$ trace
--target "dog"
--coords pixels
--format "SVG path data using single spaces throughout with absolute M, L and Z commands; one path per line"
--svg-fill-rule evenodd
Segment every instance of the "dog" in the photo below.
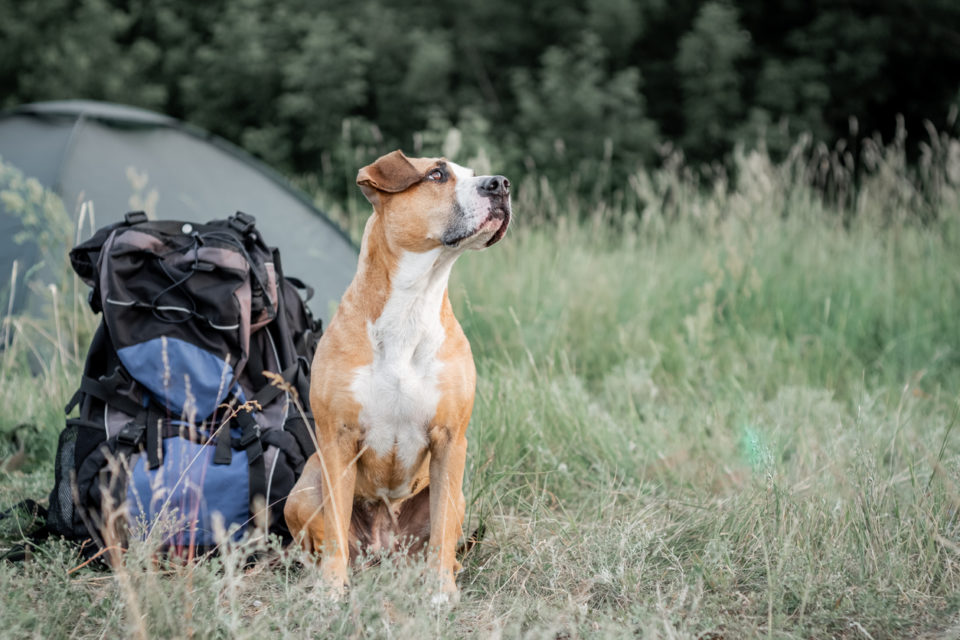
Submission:
M 488 248 L 503 238 L 511 219 L 510 182 L 501 175 L 475 176 L 472 171 L 442 158 L 408 158 L 400 150 L 385 155 L 359 171 L 356 182 L 374 210 L 364 229 L 357 271 L 317 348 L 312 367 L 310 395 L 318 447 L 287 500 L 283 513 L 291 533 L 307 551 L 321 553 L 321 577 L 335 595 L 348 584 L 348 567 L 360 553 L 387 549 L 418 553 L 426 547 L 430 571 L 438 580 L 437 598 L 458 598 L 456 546 L 461 535 L 465 504 L 462 487 L 467 445 L 466 433 L 474 402 L 476 371 L 469 343 L 452 310 L 446 287 L 453 263 L 464 251 Z

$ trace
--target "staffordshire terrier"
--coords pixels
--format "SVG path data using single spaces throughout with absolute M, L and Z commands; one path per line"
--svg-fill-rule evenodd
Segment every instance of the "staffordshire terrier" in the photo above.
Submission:
M 504 237 L 511 215 L 509 181 L 503 176 L 474 176 L 472 171 L 442 158 L 408 158 L 398 149 L 360 170 L 356 182 L 374 209 L 363 233 L 357 272 L 319 344 L 312 366 L 310 397 L 318 446 L 288 499 L 284 513 L 290 531 L 306 550 L 321 553 L 321 576 L 336 594 L 347 584 L 349 563 L 361 552 L 388 549 L 419 553 L 426 545 L 431 571 L 438 578 L 441 597 L 456 596 L 456 547 L 462 532 L 465 503 L 462 486 L 467 445 L 466 433 L 474 401 L 476 374 L 470 345 L 452 311 L 446 287 L 453 263 L 465 250 L 487 248 Z

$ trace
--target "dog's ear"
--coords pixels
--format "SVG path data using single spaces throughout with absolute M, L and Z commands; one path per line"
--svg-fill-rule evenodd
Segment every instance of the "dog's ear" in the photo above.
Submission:
M 379 158 L 372 164 L 361 168 L 358 174 L 356 182 L 369 201 L 375 205 L 378 198 L 378 192 L 393 193 L 401 192 L 420 181 L 423 176 L 400 150 L 396 150 Z

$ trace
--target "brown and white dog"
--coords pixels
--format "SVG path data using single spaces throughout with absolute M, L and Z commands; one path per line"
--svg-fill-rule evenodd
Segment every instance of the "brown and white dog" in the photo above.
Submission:
M 284 509 L 290 531 L 308 551 L 322 552 L 321 574 L 336 593 L 347 583 L 349 562 L 364 550 L 397 549 L 419 552 L 426 546 L 442 594 L 455 596 L 456 546 L 461 535 L 465 504 L 462 489 L 467 444 L 466 433 L 474 401 L 476 374 L 470 345 L 452 311 L 446 287 L 453 263 L 466 249 L 483 249 L 502 239 L 511 218 L 509 181 L 502 176 L 474 176 L 472 171 L 441 158 L 408 158 L 396 150 L 360 170 L 356 182 L 375 209 L 364 229 L 357 272 L 318 346 L 312 369 L 310 401 L 316 424 L 318 453 L 310 458 Z

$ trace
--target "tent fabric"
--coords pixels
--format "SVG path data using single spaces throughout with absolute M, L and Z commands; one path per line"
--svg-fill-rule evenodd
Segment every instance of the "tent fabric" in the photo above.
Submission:
M 285 276 L 297 276 L 316 290 L 309 305 L 323 319 L 348 286 L 356 266 L 357 250 L 347 236 L 303 195 L 272 170 L 226 141 L 168 116 L 132 107 L 88 101 L 64 101 L 28 104 L 0 115 L 0 158 L 59 195 L 76 223 L 81 201 L 93 201 L 97 227 L 120 220 L 128 210 L 145 208 L 157 218 L 202 222 L 243 211 L 254 216 L 268 244 L 280 248 Z M 20 260 L 20 275 L 40 258 L 36 245 L 14 242 L 14 235 L 24 228 L 17 217 L 6 210 L 0 200 L 0 287 L 10 282 L 13 260 Z M 16 309 L 25 308 L 21 289 L 17 290 Z

